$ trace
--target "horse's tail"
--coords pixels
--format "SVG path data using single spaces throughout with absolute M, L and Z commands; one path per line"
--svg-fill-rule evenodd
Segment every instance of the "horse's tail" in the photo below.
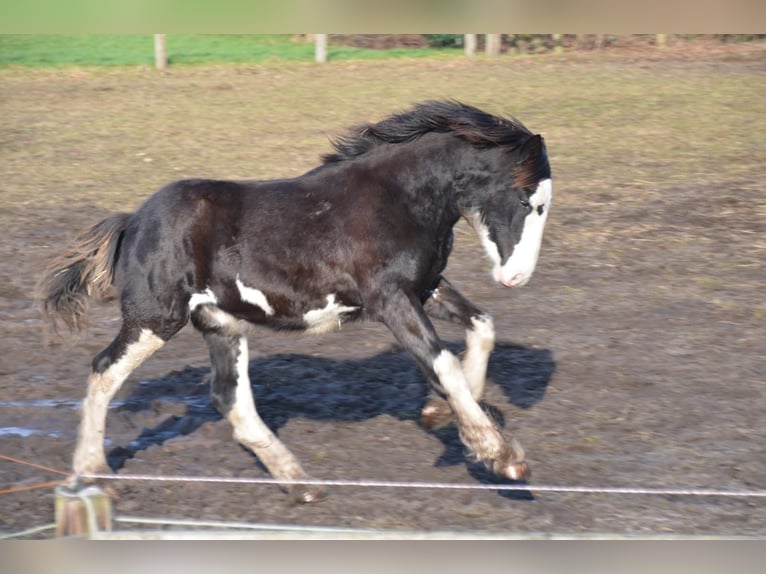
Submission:
M 115 265 L 118 259 L 122 236 L 133 214 L 118 213 L 102 221 L 80 235 L 64 252 L 50 260 L 37 286 L 36 294 L 44 318 L 57 330 L 59 324 L 63 323 L 72 331 L 78 331 L 87 325 L 88 302 L 91 297 L 97 300 L 107 300 L 112 291 Z

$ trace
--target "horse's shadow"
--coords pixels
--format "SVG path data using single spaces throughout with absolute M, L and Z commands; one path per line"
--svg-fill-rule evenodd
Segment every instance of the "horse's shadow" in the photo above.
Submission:
M 400 348 L 362 359 L 331 359 L 298 354 L 279 354 L 255 358 L 249 362 L 249 372 L 258 413 L 275 433 L 293 417 L 303 417 L 321 421 L 359 421 L 386 414 L 401 420 L 420 421 L 420 412 L 428 396 L 428 389 L 424 377 L 409 354 Z M 187 368 L 135 385 L 118 410 L 136 412 L 146 410 L 158 399 L 186 404 L 183 415 L 172 415 L 153 428 L 144 428 L 138 437 L 129 444 L 112 449 L 108 455 L 109 464 L 115 471 L 140 451 L 178 436 L 189 434 L 207 422 L 222 419 L 209 398 L 209 368 Z M 531 348 L 509 343 L 498 343 L 491 356 L 488 368 L 488 385 L 496 384 L 513 406 L 526 409 L 541 401 L 556 367 L 550 350 Z M 468 460 L 454 424 L 430 431 L 444 444 L 444 451 L 434 464 L 438 466 L 466 464 L 471 475 L 482 483 L 499 483 L 497 479 L 481 465 Z M 483 407 L 502 427 L 505 423 L 501 409 L 484 402 Z M 525 499 L 532 498 L 528 491 L 500 490 L 502 496 Z M 456 353 L 463 349 L 460 344 L 449 344 L 447 348 Z

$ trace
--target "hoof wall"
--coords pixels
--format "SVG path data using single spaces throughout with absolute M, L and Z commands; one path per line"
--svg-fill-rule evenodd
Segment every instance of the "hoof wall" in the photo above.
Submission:
M 425 405 L 421 412 L 421 423 L 423 427 L 429 430 L 433 430 L 447 426 L 453 421 L 454 416 L 451 408 L 447 402 L 442 399 L 434 399 Z
M 508 465 L 503 471 L 502 475 L 513 481 L 526 482 L 531 479 L 531 471 L 526 462 L 521 462 Z
M 322 489 L 316 488 L 309 488 L 295 487 L 290 494 L 292 501 L 297 504 L 308 504 L 321 502 L 327 499 L 327 495 Z

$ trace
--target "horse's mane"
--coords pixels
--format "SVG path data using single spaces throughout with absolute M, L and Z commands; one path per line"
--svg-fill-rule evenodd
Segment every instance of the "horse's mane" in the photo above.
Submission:
M 451 133 L 478 147 L 503 146 L 516 147 L 524 143 L 532 134 L 520 121 L 512 117 L 508 118 L 491 115 L 479 109 L 454 100 L 435 100 L 417 104 L 411 110 L 395 114 L 376 123 L 365 124 L 352 128 L 349 133 L 331 141 L 336 153 L 324 155 L 322 159 L 325 164 L 353 159 L 362 155 L 379 145 L 385 143 L 400 143 L 412 141 L 430 132 Z

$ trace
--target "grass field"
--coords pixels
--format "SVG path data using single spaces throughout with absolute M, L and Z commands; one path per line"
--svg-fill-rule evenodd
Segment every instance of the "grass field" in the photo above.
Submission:
M 125 66 L 154 65 L 153 36 L 146 35 L 0 35 L 0 67 L 15 66 L 47 67 L 54 66 Z M 168 35 L 167 40 L 168 57 L 170 65 L 221 62 L 249 62 L 254 63 L 272 60 L 289 61 L 312 61 L 314 57 L 314 44 L 289 35 Z M 328 48 L 328 57 L 333 60 L 362 59 L 378 59 L 396 57 L 431 57 L 440 53 L 453 53 L 459 50 L 425 48 L 377 50 L 330 44 Z

